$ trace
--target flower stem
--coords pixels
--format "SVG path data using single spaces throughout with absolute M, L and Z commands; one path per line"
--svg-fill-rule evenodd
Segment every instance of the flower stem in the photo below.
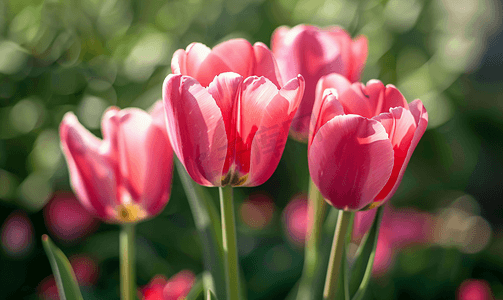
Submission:
M 345 259 L 344 255 L 345 251 L 345 245 L 346 233 L 350 223 L 352 213 L 344 210 L 340 210 L 338 216 L 330 257 L 326 279 L 323 297 L 324 300 L 333 300 L 338 293 L 339 283 L 341 271 L 341 266 Z
M 120 284 L 121 288 L 121 300 L 136 300 L 135 266 L 134 227 L 134 223 L 126 223 L 122 225 L 120 233 L 120 266 L 121 280 Z
M 298 291 L 297 298 L 299 300 L 313 299 L 313 282 L 316 276 L 316 272 L 320 258 L 320 253 L 319 248 L 320 244 L 321 230 L 327 205 L 317 187 L 311 179 L 309 184 L 308 207 L 308 229 L 306 237 L 304 264 L 303 271 Z
M 224 187 L 219 187 L 221 214 L 223 245 L 225 267 L 227 296 L 227 300 L 238 300 L 240 288 L 239 285 L 238 260 L 236 234 L 233 195 L 233 191 L 231 186 L 226 186 Z

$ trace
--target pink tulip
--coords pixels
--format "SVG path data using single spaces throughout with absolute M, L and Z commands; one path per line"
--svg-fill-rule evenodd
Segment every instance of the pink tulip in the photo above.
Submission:
M 360 36 L 353 40 L 346 30 L 334 26 L 324 29 L 307 25 L 298 25 L 291 29 L 285 26 L 277 28 L 272 36 L 271 47 L 277 61 L 283 82 L 293 78 L 299 74 L 303 75 L 306 81 L 306 90 L 296 115 L 292 123 L 290 131 L 291 136 L 298 140 L 306 141 L 309 133 L 309 121 L 315 98 L 315 90 L 317 82 L 322 76 L 332 73 L 340 74 L 352 82 L 359 80 L 364 67 L 368 52 L 368 41 L 364 36 Z
M 193 180 L 202 185 L 209 186 L 256 186 L 262 184 L 271 176 L 280 160 L 288 135 L 288 129 L 298 106 L 304 90 L 304 81 L 302 76 L 292 79 L 280 89 L 270 80 L 264 77 L 251 76 L 246 78 L 236 73 L 228 72 L 217 75 L 207 87 L 201 84 L 193 77 L 181 75 L 168 75 L 163 86 L 163 96 L 166 114 L 168 133 L 174 151 Z
M 43 211 L 44 215 L 44 220 L 47 228 L 51 233 L 54 236 L 61 240 L 68 242 L 73 242 L 78 241 L 94 232 L 99 225 L 99 221 L 85 209 L 72 192 L 57 192 L 49 202 L 45 206 Z
M 172 175 L 173 153 L 166 133 L 161 101 L 159 101 L 150 115 L 139 109 L 132 108 L 121 110 L 114 107 L 108 109 L 103 116 L 102 123 L 103 140 L 96 138 L 80 124 L 73 113 L 67 113 L 60 126 L 60 135 L 62 146 L 69 168 L 72 186 L 83 206 L 107 222 L 114 223 L 136 222 L 153 216 L 161 212 L 169 199 Z
M 308 145 L 308 159 L 311 178 L 327 201 L 336 208 L 355 211 L 377 207 L 390 199 L 398 187 L 411 156 L 416 146 L 426 129 L 428 121 L 428 115 L 421 101 L 417 99 L 408 105 L 402 94 L 392 85 L 385 86 L 378 80 L 370 80 L 366 86 L 360 83 L 351 83 L 344 77 L 338 74 L 331 74 L 321 78 L 318 83 L 311 121 Z
M 203 87 L 207 87 L 214 79 L 218 75 L 222 73 L 229 72 L 237 73 L 246 78 L 250 76 L 263 76 L 270 80 L 278 88 L 282 88 L 282 81 L 273 54 L 264 44 L 259 42 L 252 45 L 247 41 L 243 39 L 232 39 L 216 46 L 212 49 L 200 43 L 193 43 L 188 46 L 186 50 L 180 49 L 175 52 L 172 59 L 171 66 L 173 74 L 180 74 L 190 76 L 199 82 Z M 295 78 L 299 74 L 296 74 L 290 78 Z
M 139 291 L 142 300 L 174 300 L 185 299 L 195 281 L 195 275 L 191 271 L 187 270 L 183 270 L 167 280 L 163 275 L 158 275 L 153 278 L 147 285 L 139 289 Z

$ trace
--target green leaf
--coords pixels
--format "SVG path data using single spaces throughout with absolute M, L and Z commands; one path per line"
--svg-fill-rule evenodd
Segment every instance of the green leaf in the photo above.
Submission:
M 59 295 L 62 300 L 83 300 L 76 278 L 70 263 L 67 258 L 61 250 L 57 247 L 54 244 L 47 235 L 43 234 L 42 237 L 42 243 L 45 251 L 49 259 L 52 270 L 58 287 Z
M 203 293 L 204 290 L 202 277 L 200 274 L 196 279 L 190 291 L 187 295 L 185 299 L 186 300 L 195 300 L 199 298 Z
M 353 295 L 352 300 L 359 300 L 363 298 L 370 282 L 372 269 L 375 256 L 380 226 L 384 209 L 382 205 L 377 210 L 376 216 L 374 220 L 371 228 L 362 241 L 360 246 L 356 254 L 356 258 L 351 269 L 350 293 Z
M 176 167 L 187 197 L 193 215 L 194 221 L 204 249 L 203 256 L 205 269 L 210 272 L 214 286 L 210 287 L 220 299 L 225 299 L 226 291 L 224 260 L 222 245 L 222 238 L 220 217 L 216 208 L 211 198 L 203 187 L 194 182 L 187 173 L 179 160 L 175 158 Z
M 206 293 L 206 297 L 205 300 L 218 300 L 214 294 L 209 288 Z

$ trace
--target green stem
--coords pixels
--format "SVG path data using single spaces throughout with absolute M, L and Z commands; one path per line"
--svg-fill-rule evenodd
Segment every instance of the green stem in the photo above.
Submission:
M 345 259 L 344 255 L 346 233 L 350 223 L 352 213 L 347 211 L 340 210 L 338 216 L 330 257 L 327 273 L 323 297 L 324 300 L 333 300 L 337 294 L 339 286 L 339 276 L 341 273 L 341 266 Z
M 320 259 L 319 254 L 321 230 L 327 205 L 317 187 L 311 179 L 309 184 L 308 207 L 308 231 L 306 237 L 304 264 L 303 271 L 297 296 L 297 300 L 313 299 L 313 294 L 312 283 L 316 276 L 316 271 L 318 267 L 318 263 Z
M 225 269 L 227 292 L 227 300 L 238 300 L 240 288 L 239 285 L 238 261 L 237 246 L 233 197 L 233 191 L 231 186 L 227 186 L 223 187 L 219 187 L 221 214 L 223 245 L 225 265 Z
M 121 300 L 136 300 L 135 266 L 134 227 L 134 223 L 127 223 L 123 224 L 120 233 L 120 267 L 121 279 L 120 283 L 121 289 Z

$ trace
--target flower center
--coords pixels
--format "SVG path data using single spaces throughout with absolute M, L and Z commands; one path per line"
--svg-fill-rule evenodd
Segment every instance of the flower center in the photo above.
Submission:
M 129 203 L 125 204 L 122 204 L 118 205 L 116 210 L 117 212 L 117 219 L 122 223 L 129 223 L 136 222 L 144 218 L 146 215 L 145 211 L 138 205 L 134 203 Z

